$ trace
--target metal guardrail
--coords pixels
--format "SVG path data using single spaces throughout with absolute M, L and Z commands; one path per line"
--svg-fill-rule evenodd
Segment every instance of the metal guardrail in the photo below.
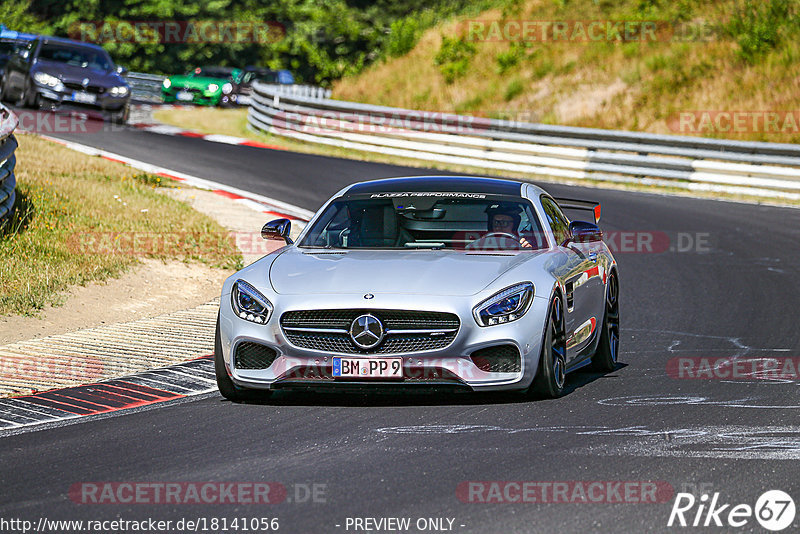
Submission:
M 258 84 L 263 90 L 267 91 L 272 95 L 306 98 L 314 100 L 317 99 L 329 99 L 331 95 L 331 90 L 315 86 L 287 84 L 263 84 L 255 81 L 253 85 Z
M 0 105 L 0 223 L 11 214 L 15 201 L 15 193 L 16 181 L 14 173 L 16 158 L 14 153 L 18 145 L 17 141 L 13 133 L 18 124 L 18 120 L 16 116 L 4 106 Z
M 514 122 L 443 113 L 434 113 L 332 100 L 325 94 L 305 95 L 282 92 L 276 86 L 256 83 L 247 120 L 252 128 L 306 141 L 426 160 L 473 166 L 493 170 L 503 170 L 576 179 L 597 179 L 678 187 L 800 200 L 800 145 L 724 140 Z
M 161 88 L 165 77 L 160 75 L 156 75 L 134 72 L 129 72 L 124 76 L 131 88 L 131 95 L 132 99 L 149 102 L 158 103 L 162 102 L 161 95 Z

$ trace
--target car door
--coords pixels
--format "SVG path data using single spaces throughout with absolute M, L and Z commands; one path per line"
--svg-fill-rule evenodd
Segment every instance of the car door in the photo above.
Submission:
M 543 195 L 541 201 L 547 221 L 555 237 L 559 250 L 565 256 L 562 281 L 565 293 L 566 313 L 567 361 L 574 360 L 590 343 L 602 317 L 597 318 L 598 285 L 602 296 L 602 281 L 597 262 L 597 254 L 593 254 L 589 244 L 570 242 L 569 220 L 555 201 L 550 197 Z

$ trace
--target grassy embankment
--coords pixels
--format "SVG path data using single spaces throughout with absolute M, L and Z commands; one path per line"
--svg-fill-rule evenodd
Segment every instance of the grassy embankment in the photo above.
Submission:
M 417 44 L 408 54 L 376 64 L 358 75 L 340 80 L 333 87 L 334 98 L 417 109 L 449 111 L 497 117 L 517 117 L 553 124 L 780 142 L 800 142 L 800 13 L 798 3 L 787 0 L 725 0 L 711 3 L 700 0 L 596 2 L 592 0 L 525 1 L 484 12 L 476 17 L 454 19 L 422 33 Z M 601 32 L 601 40 L 582 39 L 578 26 L 573 21 L 636 21 L 657 23 L 655 32 L 639 32 L 640 40 L 625 41 Z M 515 39 L 513 21 L 568 21 L 567 36 L 546 42 Z M 680 112 L 743 112 L 740 127 L 702 123 L 703 115 L 680 129 Z M 763 123 L 764 113 L 773 111 L 793 116 L 779 115 L 777 129 Z M 502 39 L 504 28 L 511 28 L 511 40 Z
M 223 228 L 206 216 L 155 190 L 164 186 L 160 177 L 140 173 L 120 164 L 78 153 L 32 135 L 18 135 L 19 145 L 17 153 L 17 206 L 14 217 L 0 230 L 0 315 L 31 315 L 48 305 L 59 305 L 69 286 L 116 277 L 137 263 L 138 253 L 145 252 L 147 257 L 202 262 L 214 267 L 235 268 L 242 262 L 239 253 Z M 131 239 L 135 234 L 141 238 L 137 243 Z M 167 246 L 163 236 L 172 236 Z

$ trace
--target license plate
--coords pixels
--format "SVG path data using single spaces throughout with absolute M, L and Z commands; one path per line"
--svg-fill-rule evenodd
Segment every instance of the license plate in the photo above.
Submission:
M 333 357 L 333 376 L 336 378 L 377 378 L 400 379 L 403 377 L 402 368 L 402 358 L 355 358 Z
M 193 95 L 191 92 L 183 91 L 179 91 L 176 95 L 176 99 L 182 101 L 192 101 L 193 99 Z
M 92 104 L 96 103 L 96 95 L 91 93 L 85 92 L 73 92 L 72 96 L 72 100 L 76 102 L 83 103 Z

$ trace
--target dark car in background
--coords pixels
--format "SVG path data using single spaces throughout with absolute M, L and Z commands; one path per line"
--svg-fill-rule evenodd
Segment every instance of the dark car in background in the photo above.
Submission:
M 106 51 L 100 46 L 67 39 L 45 36 L 39 36 L 25 45 L 17 49 L 8 62 L 0 84 L 0 99 L 39 109 L 75 109 L 87 111 L 98 111 L 115 122 L 126 122 L 129 114 L 130 88 L 122 76 L 125 72 L 124 68 L 116 66 Z
M 0 24 L 0 81 L 5 70 L 5 66 L 13 55 L 22 47 L 26 47 L 32 40 L 36 38 L 36 35 L 19 32 L 8 29 Z
M 291 85 L 295 83 L 294 77 L 289 70 L 275 70 L 262 67 L 249 66 L 244 69 L 242 81 L 238 86 L 234 96 L 234 102 L 239 105 L 249 105 L 251 99 L 253 82 L 258 81 L 262 83 L 273 84 Z

